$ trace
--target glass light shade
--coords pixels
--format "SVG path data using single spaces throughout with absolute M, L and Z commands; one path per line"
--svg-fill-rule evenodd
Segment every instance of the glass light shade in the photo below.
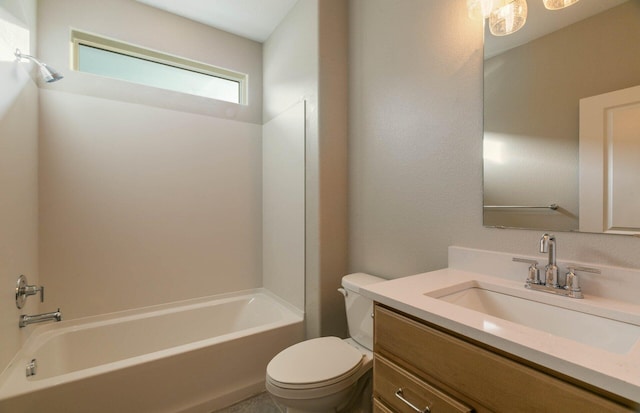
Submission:
M 526 0 L 506 0 L 504 5 L 495 9 L 490 13 L 489 20 L 489 27 L 492 34 L 496 36 L 503 36 L 511 34 L 519 30 L 525 25 L 528 11 Z
M 467 5 L 469 17 L 474 20 L 483 20 L 488 17 L 491 12 L 493 8 L 494 0 L 467 0 Z
M 580 0 L 543 0 L 544 5 L 546 9 L 553 10 L 558 10 L 572 5 L 578 2 Z

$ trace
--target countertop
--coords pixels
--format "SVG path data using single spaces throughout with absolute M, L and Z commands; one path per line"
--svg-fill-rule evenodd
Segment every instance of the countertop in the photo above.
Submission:
M 597 309 L 605 317 L 609 314 L 625 318 L 631 324 L 640 325 L 640 306 L 632 303 L 591 296 L 586 293 L 584 300 L 561 297 L 525 289 L 523 282 L 453 268 L 449 268 L 364 286 L 359 290 L 361 294 L 387 306 L 501 350 L 585 382 L 640 404 L 640 340 L 626 353 L 618 354 L 488 315 L 437 299 L 428 295 L 443 289 L 454 289 L 460 283 L 484 283 L 506 288 L 523 290 L 523 295 L 533 294 L 532 299 L 552 305 L 560 303 L 563 307 L 579 311 L 586 306 Z

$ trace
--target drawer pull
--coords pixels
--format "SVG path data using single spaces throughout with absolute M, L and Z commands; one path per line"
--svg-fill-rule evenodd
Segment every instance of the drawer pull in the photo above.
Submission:
M 430 413 L 431 411 L 429 407 L 428 406 L 426 407 L 422 410 L 417 407 L 405 398 L 404 397 L 402 388 L 397 388 L 399 389 L 395 392 L 395 396 L 408 406 L 418 413 Z

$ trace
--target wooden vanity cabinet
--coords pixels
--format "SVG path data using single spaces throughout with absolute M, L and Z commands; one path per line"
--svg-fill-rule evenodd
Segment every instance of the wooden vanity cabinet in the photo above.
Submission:
M 374 413 L 416 413 L 420 411 L 433 413 L 490 412 L 514 413 L 519 412 L 583 413 L 590 412 L 635 412 L 640 407 L 629 402 L 627 406 L 622 400 L 614 401 L 593 389 L 589 390 L 554 376 L 552 372 L 545 372 L 521 363 L 488 348 L 484 348 L 376 303 L 374 324 Z M 415 407 L 410 406 L 395 394 L 400 388 L 402 397 Z

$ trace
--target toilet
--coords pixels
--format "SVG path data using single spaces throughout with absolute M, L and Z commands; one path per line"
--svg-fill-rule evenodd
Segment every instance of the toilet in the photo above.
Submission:
M 286 413 L 322 413 L 346 411 L 350 412 L 367 413 L 371 411 L 371 371 L 373 359 L 373 301 L 359 294 L 362 286 L 385 281 L 384 279 L 362 273 L 348 274 L 342 278 L 342 288 L 338 290 L 344 295 L 347 319 L 350 338 L 324 337 L 307 340 L 286 348 L 275 356 L 268 364 L 266 374 L 266 388 L 274 400 L 287 408 Z

